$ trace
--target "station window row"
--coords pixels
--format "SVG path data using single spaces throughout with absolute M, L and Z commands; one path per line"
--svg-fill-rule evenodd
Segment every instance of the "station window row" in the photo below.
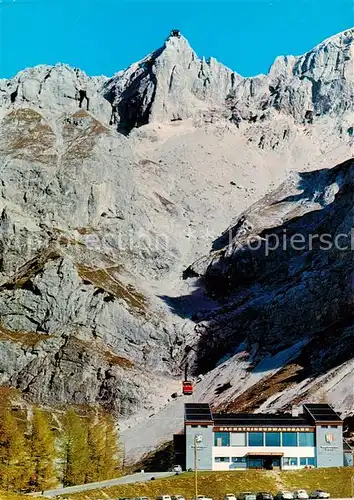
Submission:
M 299 466 L 297 465 L 304 466 L 315 466 L 315 458 L 313 457 L 299 457 L 301 458 L 293 457 L 289 458 L 284 456 L 282 460 L 283 466 Z
M 246 463 L 246 457 L 215 457 L 214 461 L 217 463 L 229 463 L 230 461 L 233 463 Z
M 282 446 L 287 447 L 311 447 L 315 446 L 315 436 L 313 432 L 214 432 L 214 446 L 220 446 L 224 447 L 233 446 L 265 446 L 278 447 Z
M 299 466 L 297 465 L 304 466 L 315 466 L 315 457 L 282 457 L 282 465 L 285 466 Z M 215 457 L 214 460 L 215 463 L 246 463 L 247 461 L 246 457 Z

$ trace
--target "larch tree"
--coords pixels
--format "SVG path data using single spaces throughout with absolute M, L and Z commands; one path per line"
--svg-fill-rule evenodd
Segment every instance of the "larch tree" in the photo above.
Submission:
M 32 425 L 32 429 L 30 441 L 30 446 L 31 460 L 33 467 L 33 473 L 32 486 L 37 490 L 45 490 L 55 486 L 57 482 L 56 476 L 55 465 L 56 452 L 55 445 L 55 438 L 51 428 L 48 416 L 41 410 L 35 407 L 33 414 Z
M 28 449 L 28 443 L 24 434 L 25 427 L 19 424 L 11 410 L 7 408 L 2 410 L 0 430 L 0 480 L 1 486 L 7 490 L 28 490 L 32 470 L 32 466 Z
M 7 433 L 8 429 L 7 417 L 6 414 L 9 410 L 5 407 L 3 405 L 0 409 L 0 487 L 5 488 L 7 487 L 7 478 L 8 456 L 8 441 L 9 437 Z
M 64 431 L 62 443 L 62 455 L 64 464 L 63 471 L 63 482 L 65 486 L 77 485 L 85 483 L 87 470 L 89 463 L 89 456 L 87 434 L 87 424 L 84 419 L 79 416 L 72 408 L 65 415 L 63 422 L 64 426 Z
M 89 461 L 86 478 L 86 482 L 93 482 L 101 480 L 104 476 L 105 462 L 105 429 L 104 422 L 101 415 L 93 412 L 88 419 L 88 439 Z
M 86 481 L 88 482 L 104 480 L 113 478 L 117 476 L 117 470 L 119 466 L 119 462 L 117 458 L 118 454 L 118 441 L 116 428 L 113 419 L 108 415 L 97 411 L 91 414 L 88 420 L 88 438 L 89 460 Z

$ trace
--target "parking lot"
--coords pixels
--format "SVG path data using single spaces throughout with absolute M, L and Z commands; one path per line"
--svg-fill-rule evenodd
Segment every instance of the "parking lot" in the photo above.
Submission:
M 303 489 L 299 489 L 294 491 L 281 490 L 275 495 L 269 492 L 244 492 L 237 494 L 229 493 L 225 495 L 216 497 L 212 497 L 201 494 L 198 493 L 197 500 L 297 500 L 320 499 L 329 499 L 331 495 L 327 492 L 319 489 L 311 492 L 309 492 Z M 142 496 L 134 497 L 118 497 L 110 500 L 196 500 L 195 496 L 189 497 L 177 494 L 166 494 L 153 497 Z

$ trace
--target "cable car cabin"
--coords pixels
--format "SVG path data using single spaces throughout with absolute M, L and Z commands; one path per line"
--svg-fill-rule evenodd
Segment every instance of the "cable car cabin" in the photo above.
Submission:
M 183 381 L 183 389 L 182 391 L 184 395 L 192 395 L 194 390 L 193 385 L 193 383 L 189 381 Z

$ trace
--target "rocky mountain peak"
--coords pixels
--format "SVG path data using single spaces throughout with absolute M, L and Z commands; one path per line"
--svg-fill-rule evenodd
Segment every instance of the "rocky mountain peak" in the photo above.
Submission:
M 127 134 L 135 127 L 140 126 L 152 121 L 176 121 L 198 116 L 208 112 L 212 106 L 223 104 L 226 97 L 234 87 L 240 77 L 214 59 L 200 59 L 191 47 L 187 39 L 181 36 L 170 36 L 162 47 L 139 62 L 132 65 L 128 69 L 117 74 L 106 86 L 106 96 L 117 111 L 117 120 L 119 130 Z
M 194 51 L 191 46 L 188 40 L 184 36 L 180 34 L 179 36 L 169 36 L 164 45 L 163 53 L 170 53 L 175 52 L 184 58 L 184 53 L 189 55 L 193 54 L 196 56 Z
M 52 66 L 42 65 L 22 71 L 10 80 L 0 80 L 0 109 L 2 114 L 9 110 L 25 104 L 41 110 L 48 116 L 74 112 L 78 105 L 79 91 L 85 91 L 90 98 L 90 110 L 98 119 L 117 126 L 119 131 L 127 134 L 134 128 L 152 122 L 169 122 L 193 119 L 195 123 L 205 124 L 228 115 L 231 121 L 238 125 L 241 121 L 253 119 L 257 115 L 264 115 L 263 111 L 272 109 L 294 118 L 296 122 L 302 123 L 327 114 L 345 113 L 351 110 L 354 101 L 353 88 L 353 29 L 349 29 L 324 41 L 302 56 L 280 56 L 275 60 L 268 74 L 249 78 L 242 77 L 213 58 L 199 58 L 184 35 L 169 36 L 162 47 L 109 79 L 105 77 L 89 77 L 82 70 L 63 64 Z
M 191 118 L 196 122 L 204 123 L 229 113 L 230 119 L 238 125 L 242 120 L 253 120 L 256 115 L 264 115 L 263 111 L 273 109 L 286 115 L 292 116 L 297 123 L 312 121 L 314 116 L 320 117 L 329 114 L 345 113 L 352 108 L 353 98 L 353 49 L 353 30 L 351 29 L 330 38 L 302 56 L 281 56 L 276 59 L 267 75 L 260 75 L 250 78 L 244 78 L 212 58 L 208 59 L 200 59 L 183 36 L 170 36 L 163 47 L 143 60 L 117 75 L 107 86 L 117 109 L 119 128 L 127 133 L 133 128 L 153 121 L 160 122 L 183 120 Z
M 354 77 L 353 63 L 354 55 L 354 27 L 331 37 L 320 43 L 309 52 L 299 58 L 294 70 L 294 74 L 303 77 L 311 77 L 319 80 L 320 78 L 326 82 L 337 80 L 339 76 L 343 78 L 350 78 L 352 81 Z
M 8 80 L 4 79 L 0 80 L 0 116 L 5 114 L 9 111 L 20 108 L 24 106 L 34 108 L 49 118 L 56 118 L 65 113 L 72 113 L 77 111 L 79 91 L 84 89 L 91 97 L 91 110 L 95 116 L 103 121 L 109 120 L 111 109 L 110 105 L 100 93 L 103 84 L 107 79 L 103 77 L 89 77 L 85 72 L 78 68 L 73 68 L 66 64 L 59 63 L 53 66 L 45 65 L 39 65 L 32 68 L 27 68 Z

